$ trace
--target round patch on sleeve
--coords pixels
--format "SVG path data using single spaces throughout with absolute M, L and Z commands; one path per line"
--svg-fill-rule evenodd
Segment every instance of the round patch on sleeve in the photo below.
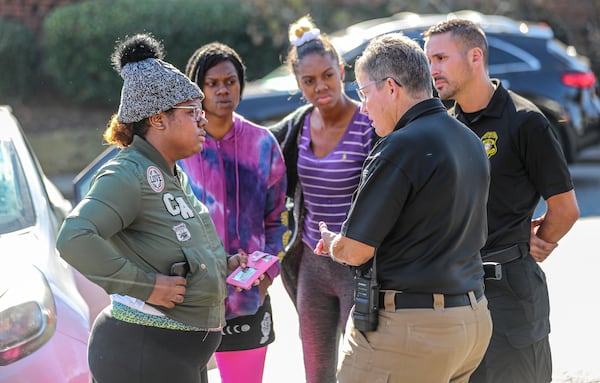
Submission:
M 147 177 L 148 183 L 152 190 L 156 192 L 160 192 L 164 189 L 165 181 L 162 173 L 157 167 L 153 166 L 149 166 L 147 169 Z

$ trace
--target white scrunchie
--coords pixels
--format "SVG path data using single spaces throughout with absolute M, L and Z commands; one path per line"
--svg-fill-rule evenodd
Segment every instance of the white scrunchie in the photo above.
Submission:
M 291 36 L 290 37 L 290 41 L 294 46 L 298 47 L 311 40 L 316 39 L 320 36 L 320 29 L 316 28 L 307 31 L 303 33 L 301 37 L 297 37 L 295 34 Z

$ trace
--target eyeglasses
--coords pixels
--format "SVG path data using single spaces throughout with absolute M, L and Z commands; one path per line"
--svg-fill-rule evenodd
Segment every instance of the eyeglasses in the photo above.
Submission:
M 180 106 L 173 106 L 172 109 L 184 109 L 193 110 L 194 112 L 194 117 L 193 115 L 194 120 L 198 122 L 205 118 L 205 111 L 202 109 L 194 105 L 184 105 Z
M 356 89 L 356 91 L 358 95 L 361 102 L 365 102 L 367 99 L 366 94 L 362 91 L 365 89 L 371 86 L 384 81 L 391 79 L 395 82 L 397 86 L 401 87 L 402 86 L 400 82 L 393 77 L 389 76 L 382 79 L 373 81 L 363 86 Z

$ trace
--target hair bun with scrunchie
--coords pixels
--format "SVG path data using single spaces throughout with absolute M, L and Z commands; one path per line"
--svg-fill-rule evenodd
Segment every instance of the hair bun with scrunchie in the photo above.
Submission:
M 320 30 L 314 25 L 309 16 L 304 16 L 295 23 L 291 25 L 289 32 L 289 40 L 291 44 L 297 47 L 301 46 L 309 41 L 317 39 L 321 35 Z

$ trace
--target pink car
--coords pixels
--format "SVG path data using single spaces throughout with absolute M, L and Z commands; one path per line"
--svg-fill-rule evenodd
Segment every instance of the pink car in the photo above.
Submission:
M 58 383 L 79 383 L 92 382 L 87 361 L 87 345 L 91 322 L 100 308 L 108 303 L 108 297 L 102 290 L 82 277 L 60 258 L 55 248 L 55 236 L 62 221 L 71 208 L 71 204 L 44 175 L 23 134 L 9 108 L 0 106 L 0 382 L 23 383 L 33 382 Z

